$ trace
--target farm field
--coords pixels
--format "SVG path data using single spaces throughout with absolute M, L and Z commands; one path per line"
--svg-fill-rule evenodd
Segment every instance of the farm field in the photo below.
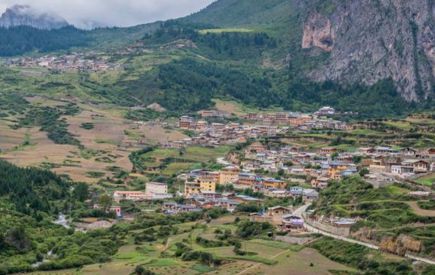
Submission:
M 256 256 L 239 256 L 234 253 L 232 246 L 227 246 L 211 248 L 205 248 L 195 242 L 198 237 L 210 237 L 216 229 L 236 231 L 236 226 L 227 223 L 235 221 L 233 216 L 224 216 L 207 225 L 203 224 L 187 223 L 176 225 L 181 233 L 171 236 L 166 240 L 159 240 L 149 243 L 135 244 L 131 238 L 126 245 L 122 246 L 109 263 L 88 265 L 80 269 L 51 272 L 36 272 L 31 274 L 60 274 L 64 275 L 81 274 L 112 274 L 127 275 L 132 273 L 137 265 L 143 265 L 146 269 L 159 274 L 244 274 L 330 274 L 330 270 L 349 271 L 356 271 L 354 269 L 332 261 L 325 257 L 315 250 L 311 248 L 287 244 L 271 240 L 259 239 L 246 240 L 242 242 L 242 248 L 247 251 L 256 252 Z M 175 244 L 181 242 L 189 244 L 196 250 L 210 253 L 215 257 L 224 260 L 223 264 L 215 267 L 191 261 L 184 261 L 173 256 Z M 191 232 L 192 225 L 196 228 Z
M 431 174 L 421 177 L 416 180 L 417 183 L 431 187 L 435 182 L 435 173 L 431 173 Z
M 237 116 L 241 116 L 245 115 L 249 113 L 263 113 L 277 111 L 282 111 L 282 108 L 272 108 L 260 109 L 256 107 L 248 106 L 235 101 L 218 99 L 214 99 L 213 101 L 215 105 L 215 109 L 222 112 L 230 114 L 233 114 Z
M 59 174 L 68 176 L 75 181 L 95 183 L 104 178 L 113 176 L 113 170 L 131 171 L 132 165 L 129 159 L 129 154 L 149 144 L 163 144 L 169 141 L 183 139 L 184 135 L 178 131 L 164 129 L 160 126 L 151 123 L 140 125 L 124 118 L 126 110 L 118 107 L 102 105 L 93 105 L 78 103 L 77 105 L 80 110 L 78 114 L 62 116 L 67 124 L 67 131 L 79 142 L 80 146 L 69 144 L 57 144 L 50 139 L 46 132 L 42 131 L 37 127 L 13 128 L 19 118 L 15 117 L 0 118 L 0 157 L 22 167 L 30 166 L 47 168 Z M 34 97 L 25 97 L 31 106 L 35 106 L 39 108 L 65 106 L 67 102 L 39 96 Z
M 217 33 L 221 33 L 232 32 L 230 33 L 238 32 L 242 33 L 246 32 L 250 32 L 254 31 L 252 29 L 242 28 L 218 28 L 216 29 L 204 29 L 199 31 L 200 34 Z
M 148 174 L 155 174 L 157 173 L 169 176 L 183 172 L 190 169 L 198 169 L 202 167 L 202 164 L 213 164 L 217 158 L 225 156 L 231 149 L 231 146 L 221 146 L 213 148 L 211 147 L 190 146 L 182 150 L 177 149 L 159 148 L 152 149 L 150 151 L 135 157 L 134 161 L 137 169 L 138 169 Z M 151 167 L 153 171 L 146 171 Z

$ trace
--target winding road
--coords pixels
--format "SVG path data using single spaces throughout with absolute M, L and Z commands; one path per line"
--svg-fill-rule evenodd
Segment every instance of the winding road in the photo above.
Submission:
M 350 243 L 361 245 L 372 249 L 379 250 L 379 246 L 373 244 L 360 241 L 341 236 L 333 234 L 317 228 L 307 223 L 307 220 L 304 219 L 303 215 L 311 204 L 306 204 L 296 209 L 293 213 L 293 215 L 303 218 L 305 222 L 304 223 L 305 228 L 309 231 L 315 233 L 319 234 L 336 239 Z M 406 254 L 405 257 L 414 260 L 423 262 L 428 264 L 435 265 L 435 261 L 431 259 L 424 258 L 415 256 L 410 254 Z

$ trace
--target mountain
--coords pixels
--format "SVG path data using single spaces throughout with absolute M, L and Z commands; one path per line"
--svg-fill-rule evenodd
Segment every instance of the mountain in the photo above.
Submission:
M 388 116 L 399 116 L 422 109 L 433 109 L 435 69 L 435 40 L 433 32 L 433 17 L 435 9 L 432 1 L 420 0 L 309 0 L 218 0 L 199 12 L 183 18 L 126 28 L 103 28 L 87 31 L 65 28 L 57 30 L 38 30 L 27 27 L 0 29 L 0 56 L 19 55 L 30 51 L 48 52 L 82 47 L 83 51 L 104 51 L 110 56 L 112 62 L 119 62 L 124 69 L 117 74 L 92 80 L 82 73 L 77 89 L 79 95 L 84 91 L 97 100 L 107 100 L 115 104 L 129 106 L 147 106 L 156 102 L 170 112 L 185 113 L 213 107 L 213 98 L 223 98 L 258 107 L 280 107 L 286 110 L 312 111 L 322 106 L 334 106 L 338 111 L 356 113 L 362 118 L 376 118 Z
M 221 0 L 214 2 L 204 9 L 181 20 L 188 22 L 209 24 L 222 27 L 247 26 L 253 26 L 257 27 L 261 26 L 266 27 L 268 26 L 272 28 L 276 29 L 277 25 L 282 25 L 284 23 L 289 23 L 289 19 L 294 16 L 295 1 L 281 0 L 270 0 L 266 1 L 260 0 Z
M 58 29 L 65 27 L 69 25 L 67 21 L 59 16 L 55 14 L 44 12 L 39 11 L 27 5 L 14 5 L 6 10 L 0 18 L 0 27 L 9 28 L 19 26 L 27 26 L 45 30 Z
M 345 0 L 314 0 L 310 1 L 296 0 L 272 0 L 268 1 L 254 0 L 221 0 L 183 20 L 189 22 L 213 25 L 217 27 L 242 27 L 266 30 L 276 33 L 287 43 L 288 56 L 280 58 L 287 58 L 294 69 L 298 71 L 302 68 L 305 76 L 316 82 L 332 81 L 344 84 L 359 84 L 372 85 L 382 80 L 392 79 L 399 93 L 408 101 L 420 101 L 434 95 L 435 61 L 435 48 L 434 19 L 435 9 L 434 2 L 429 0 L 363 0 L 359 1 Z M 315 60 L 317 64 L 308 68 L 303 63 L 309 62 L 310 58 Z M 300 63 L 300 56 L 304 56 L 304 62 Z

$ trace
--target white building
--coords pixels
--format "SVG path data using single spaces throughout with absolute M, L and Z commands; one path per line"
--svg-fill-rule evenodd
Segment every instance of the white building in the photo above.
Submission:
M 145 200 L 146 197 L 144 192 L 136 191 L 115 191 L 113 195 L 113 199 L 117 202 L 121 201 L 122 200 L 127 200 L 138 201 Z
M 323 107 L 318 110 L 315 114 L 316 115 L 321 116 L 330 115 L 334 115 L 335 113 L 335 109 L 331 107 L 327 106 L 325 107 Z
M 146 184 L 146 190 L 145 194 L 147 200 L 162 200 L 172 198 L 172 194 L 168 194 L 168 187 L 166 183 L 152 182 L 150 182 Z
M 391 173 L 397 175 L 401 175 L 402 173 L 402 166 L 398 165 L 392 165 L 391 168 Z

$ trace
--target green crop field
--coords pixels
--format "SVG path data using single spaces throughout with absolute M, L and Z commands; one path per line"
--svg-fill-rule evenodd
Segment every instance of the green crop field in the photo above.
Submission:
M 416 180 L 417 183 L 428 186 L 432 186 L 435 182 L 435 173 L 431 173 L 431 174 L 421 177 Z
M 242 32 L 242 33 L 246 32 L 250 32 L 254 31 L 252 29 L 240 28 L 218 28 L 216 29 L 205 29 L 199 30 L 200 35 L 201 34 L 216 33 L 220 33 L 237 32 Z

